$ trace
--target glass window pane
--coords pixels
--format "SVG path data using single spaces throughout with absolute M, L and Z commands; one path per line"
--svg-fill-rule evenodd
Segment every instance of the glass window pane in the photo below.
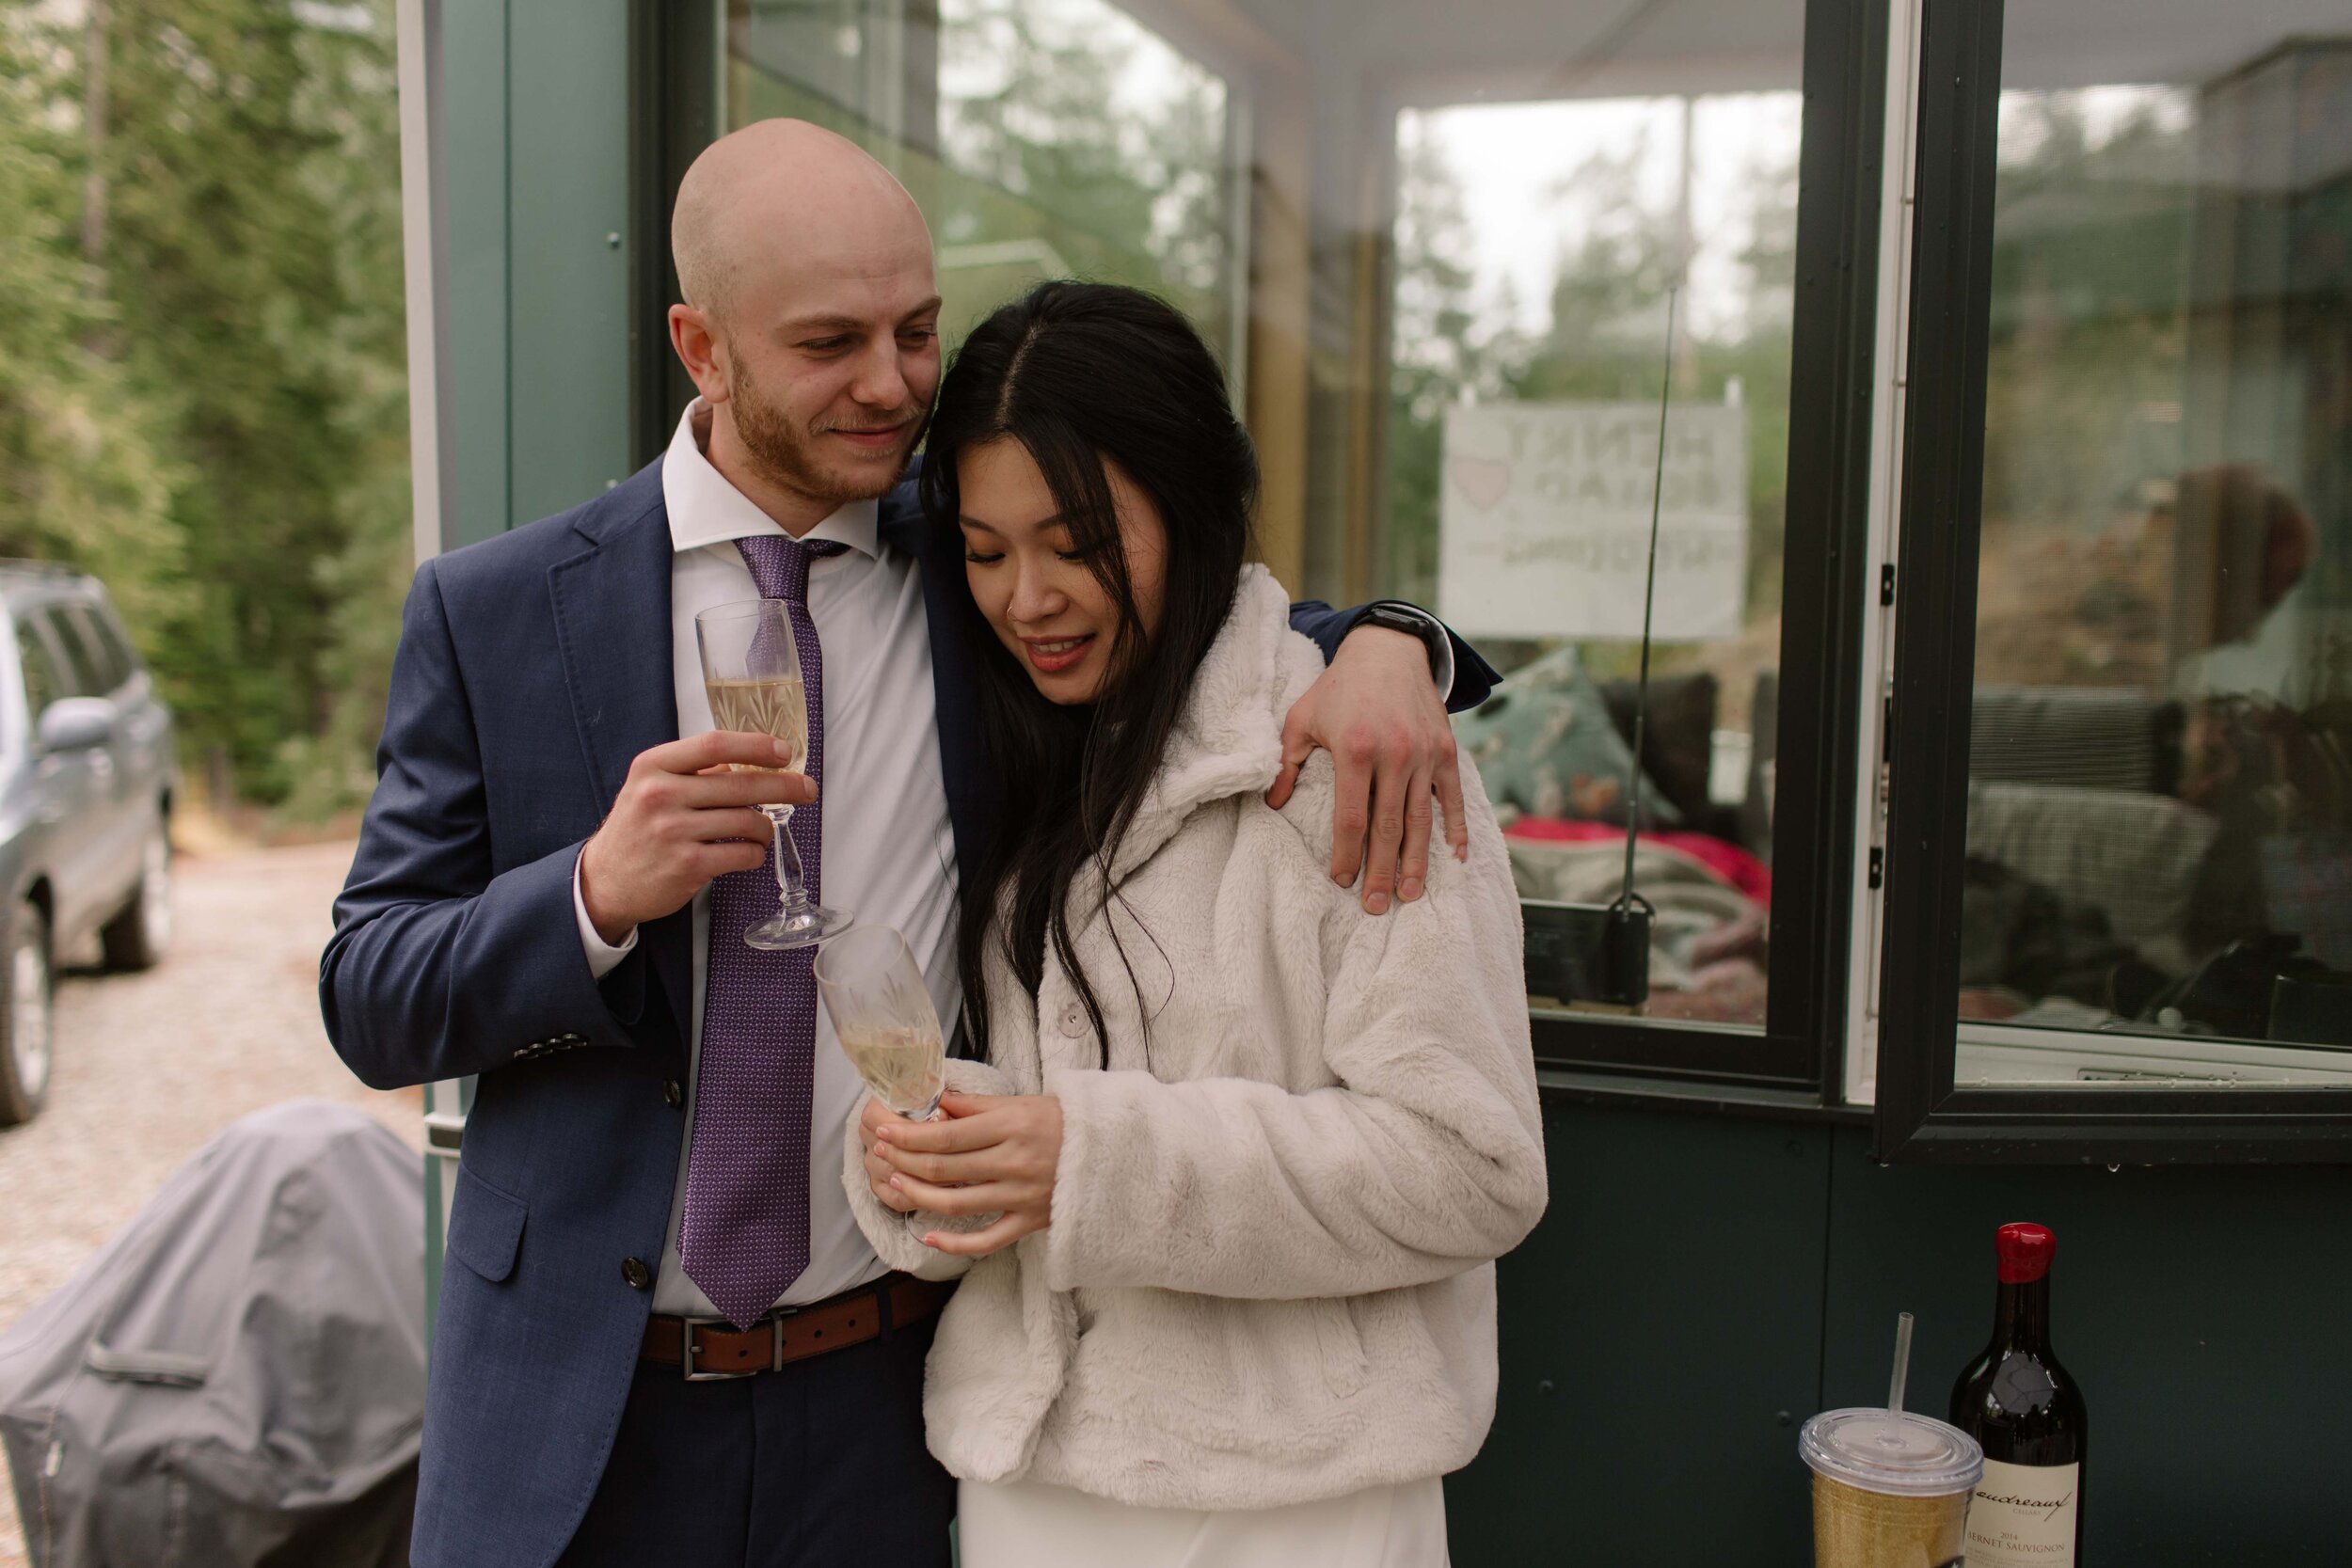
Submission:
M 2010 8 L 1999 128 L 1961 995 L 1963 1083 L 2183 1079 L 2278 1083 L 2316 1045 L 2352 1046 L 2352 58 L 2339 4 L 2264 4 L 2223 8 L 2162 0 L 2121 33 L 2079 25 L 2066 8 Z
M 65 672 L 72 688 L 71 695 L 102 696 L 110 693 L 103 671 L 91 649 L 87 645 L 64 605 L 51 605 L 41 612 L 55 643 L 65 660 Z
M 15 633 L 19 661 L 24 687 L 28 722 L 36 727 L 42 712 L 64 694 L 54 663 L 36 626 L 25 619 L 15 624 Z
M 991 309 L 1043 278 L 1079 276 L 1148 287 L 1179 302 L 1222 349 L 1233 347 L 1231 146 L 1225 80 L 1106 0 L 941 0 L 935 8 L 900 4 L 810 4 L 805 0 L 730 0 L 725 103 L 730 127 L 779 115 L 811 119 L 858 140 L 892 168 L 923 206 L 937 245 L 946 336 L 951 343 Z
M 75 604 L 61 608 L 61 616 L 70 624 L 79 645 L 85 652 L 94 671 L 102 692 L 111 694 L 128 679 L 132 667 L 128 653 L 94 605 Z
M 1772 749 L 1756 747 L 1754 719 L 1777 658 L 1799 102 L 1791 53 L 1784 90 L 1640 94 L 1408 107 L 1397 116 L 1398 183 L 1385 522 L 1387 591 L 1428 601 L 1509 673 L 1500 697 L 1458 726 L 1510 823 L 1524 892 L 1543 901 L 1606 906 L 1624 888 L 1623 832 L 1640 791 L 1635 887 L 1657 910 L 1645 1016 L 1757 1026 L 1765 1022 L 1771 843 L 1764 796 Z M 1651 673 L 1640 776 L 1629 767 L 1649 569 L 1653 491 L 1660 502 Z M 1669 398 L 1661 489 L 1658 470 L 1661 382 Z M 1674 341 L 1667 343 L 1667 293 L 1679 276 Z
M 949 347 L 984 312 L 1042 277 L 1072 275 L 1140 284 L 1178 301 L 1223 355 L 1264 467 L 1261 548 L 1294 594 L 1343 603 L 1393 595 L 1437 608 L 1508 673 L 1499 699 L 1459 727 L 1506 819 L 1531 919 L 1531 999 L 1540 1007 L 1760 1030 L 1768 1004 L 1774 765 L 1804 10 L 1800 0 L 1690 0 L 1625 18 L 1597 9 L 1424 0 L 938 0 L 938 5 L 727 0 L 725 123 L 801 115 L 853 136 L 897 171 L 925 209 L 937 244 Z M 1637 786 L 1642 805 L 1633 889 L 1656 911 L 1651 935 L 1630 951 L 1647 1000 L 1629 1007 L 1622 977 L 1601 974 L 1602 913 L 1624 891 L 1625 836 Z M 1661 386 L 1669 391 L 1652 673 L 1636 779 L 1633 737 Z M 1667 342 L 1666 296 L 1678 282 L 1678 332 Z

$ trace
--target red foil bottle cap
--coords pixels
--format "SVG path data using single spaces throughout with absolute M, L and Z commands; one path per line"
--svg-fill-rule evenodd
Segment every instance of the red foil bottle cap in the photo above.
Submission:
M 2044 1277 L 2055 1256 L 2055 1236 L 2046 1227 L 2031 1223 L 2012 1223 L 2000 1226 L 1996 1235 L 1996 1253 L 1999 1282 L 2006 1283 L 2027 1283 Z

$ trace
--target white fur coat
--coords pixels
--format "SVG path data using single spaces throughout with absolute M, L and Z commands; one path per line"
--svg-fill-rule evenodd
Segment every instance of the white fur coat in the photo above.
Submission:
M 925 1396 L 930 1448 L 960 1478 L 1041 1481 L 1139 1505 L 1236 1510 L 1289 1504 L 1451 1471 L 1472 1458 L 1491 1423 L 1497 1376 L 1493 1259 L 1516 1245 L 1542 1212 L 1547 1191 L 1523 981 L 1518 908 L 1502 838 L 1471 766 L 1463 760 L 1470 858 L 1460 865 L 1438 844 L 1424 897 L 1373 918 L 1327 874 L 1333 794 L 1329 760 L 1319 752 L 1281 813 L 1262 800 L 1278 768 L 1281 717 L 1323 669 L 1313 644 L 1289 629 L 1285 594 L 1262 568 L 1250 567 L 1114 868 L 1123 895 L 1101 911 L 1099 887 L 1074 889 L 1075 944 L 1107 1018 L 1109 1071 L 1067 975 L 1051 958 L 1034 1002 L 998 959 L 991 976 L 993 1068 L 953 1063 L 956 1087 L 1059 1096 L 1065 1128 L 1050 1227 L 973 1265 L 939 1324 Z M 853 1127 L 842 1176 L 862 1226 L 886 1262 L 931 1277 L 953 1277 L 964 1265 L 919 1243 L 934 1216 L 893 1214 L 868 1190 Z M 1113 929 L 1144 995 L 1139 1008 Z

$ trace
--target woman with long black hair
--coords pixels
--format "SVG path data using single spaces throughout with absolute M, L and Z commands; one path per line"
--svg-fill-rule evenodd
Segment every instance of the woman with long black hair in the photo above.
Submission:
M 969 1273 L 940 1323 L 925 1398 L 930 1447 L 958 1478 L 964 1565 L 1423 1568 L 1445 1560 L 1441 1476 L 1473 1456 L 1491 1419 L 1496 1378 L 1493 1262 L 1534 1225 L 1546 1192 L 1513 883 L 1493 816 L 1466 760 L 1467 851 L 1434 859 L 1424 895 L 1375 917 L 1328 875 L 1331 768 L 1318 753 L 1281 811 L 1263 800 L 1279 766 L 1282 714 L 1322 668 L 1313 645 L 1289 629 L 1285 592 L 1248 559 L 1257 466 L 1213 356 L 1173 308 L 1123 287 L 1051 282 L 988 319 L 963 345 L 937 400 L 923 485 L 932 525 L 961 543 L 972 595 L 964 627 L 1003 797 L 995 835 L 963 872 L 960 940 L 969 1031 L 987 1065 L 959 1063 L 941 1119 L 910 1124 L 869 1103 L 843 1173 L 863 1225 L 885 1261 L 934 1278 Z

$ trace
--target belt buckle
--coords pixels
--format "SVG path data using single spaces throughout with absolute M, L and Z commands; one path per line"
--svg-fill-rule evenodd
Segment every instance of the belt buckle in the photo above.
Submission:
M 739 1370 L 701 1370 L 695 1367 L 695 1332 L 702 1326 L 734 1326 L 726 1319 L 714 1317 L 705 1318 L 687 1317 L 682 1320 L 681 1365 L 683 1381 L 690 1383 L 737 1380 L 780 1370 L 784 1366 L 782 1326 L 783 1320 L 798 1313 L 798 1307 L 777 1307 L 770 1314 L 771 1361 L 765 1368 L 756 1366 Z

